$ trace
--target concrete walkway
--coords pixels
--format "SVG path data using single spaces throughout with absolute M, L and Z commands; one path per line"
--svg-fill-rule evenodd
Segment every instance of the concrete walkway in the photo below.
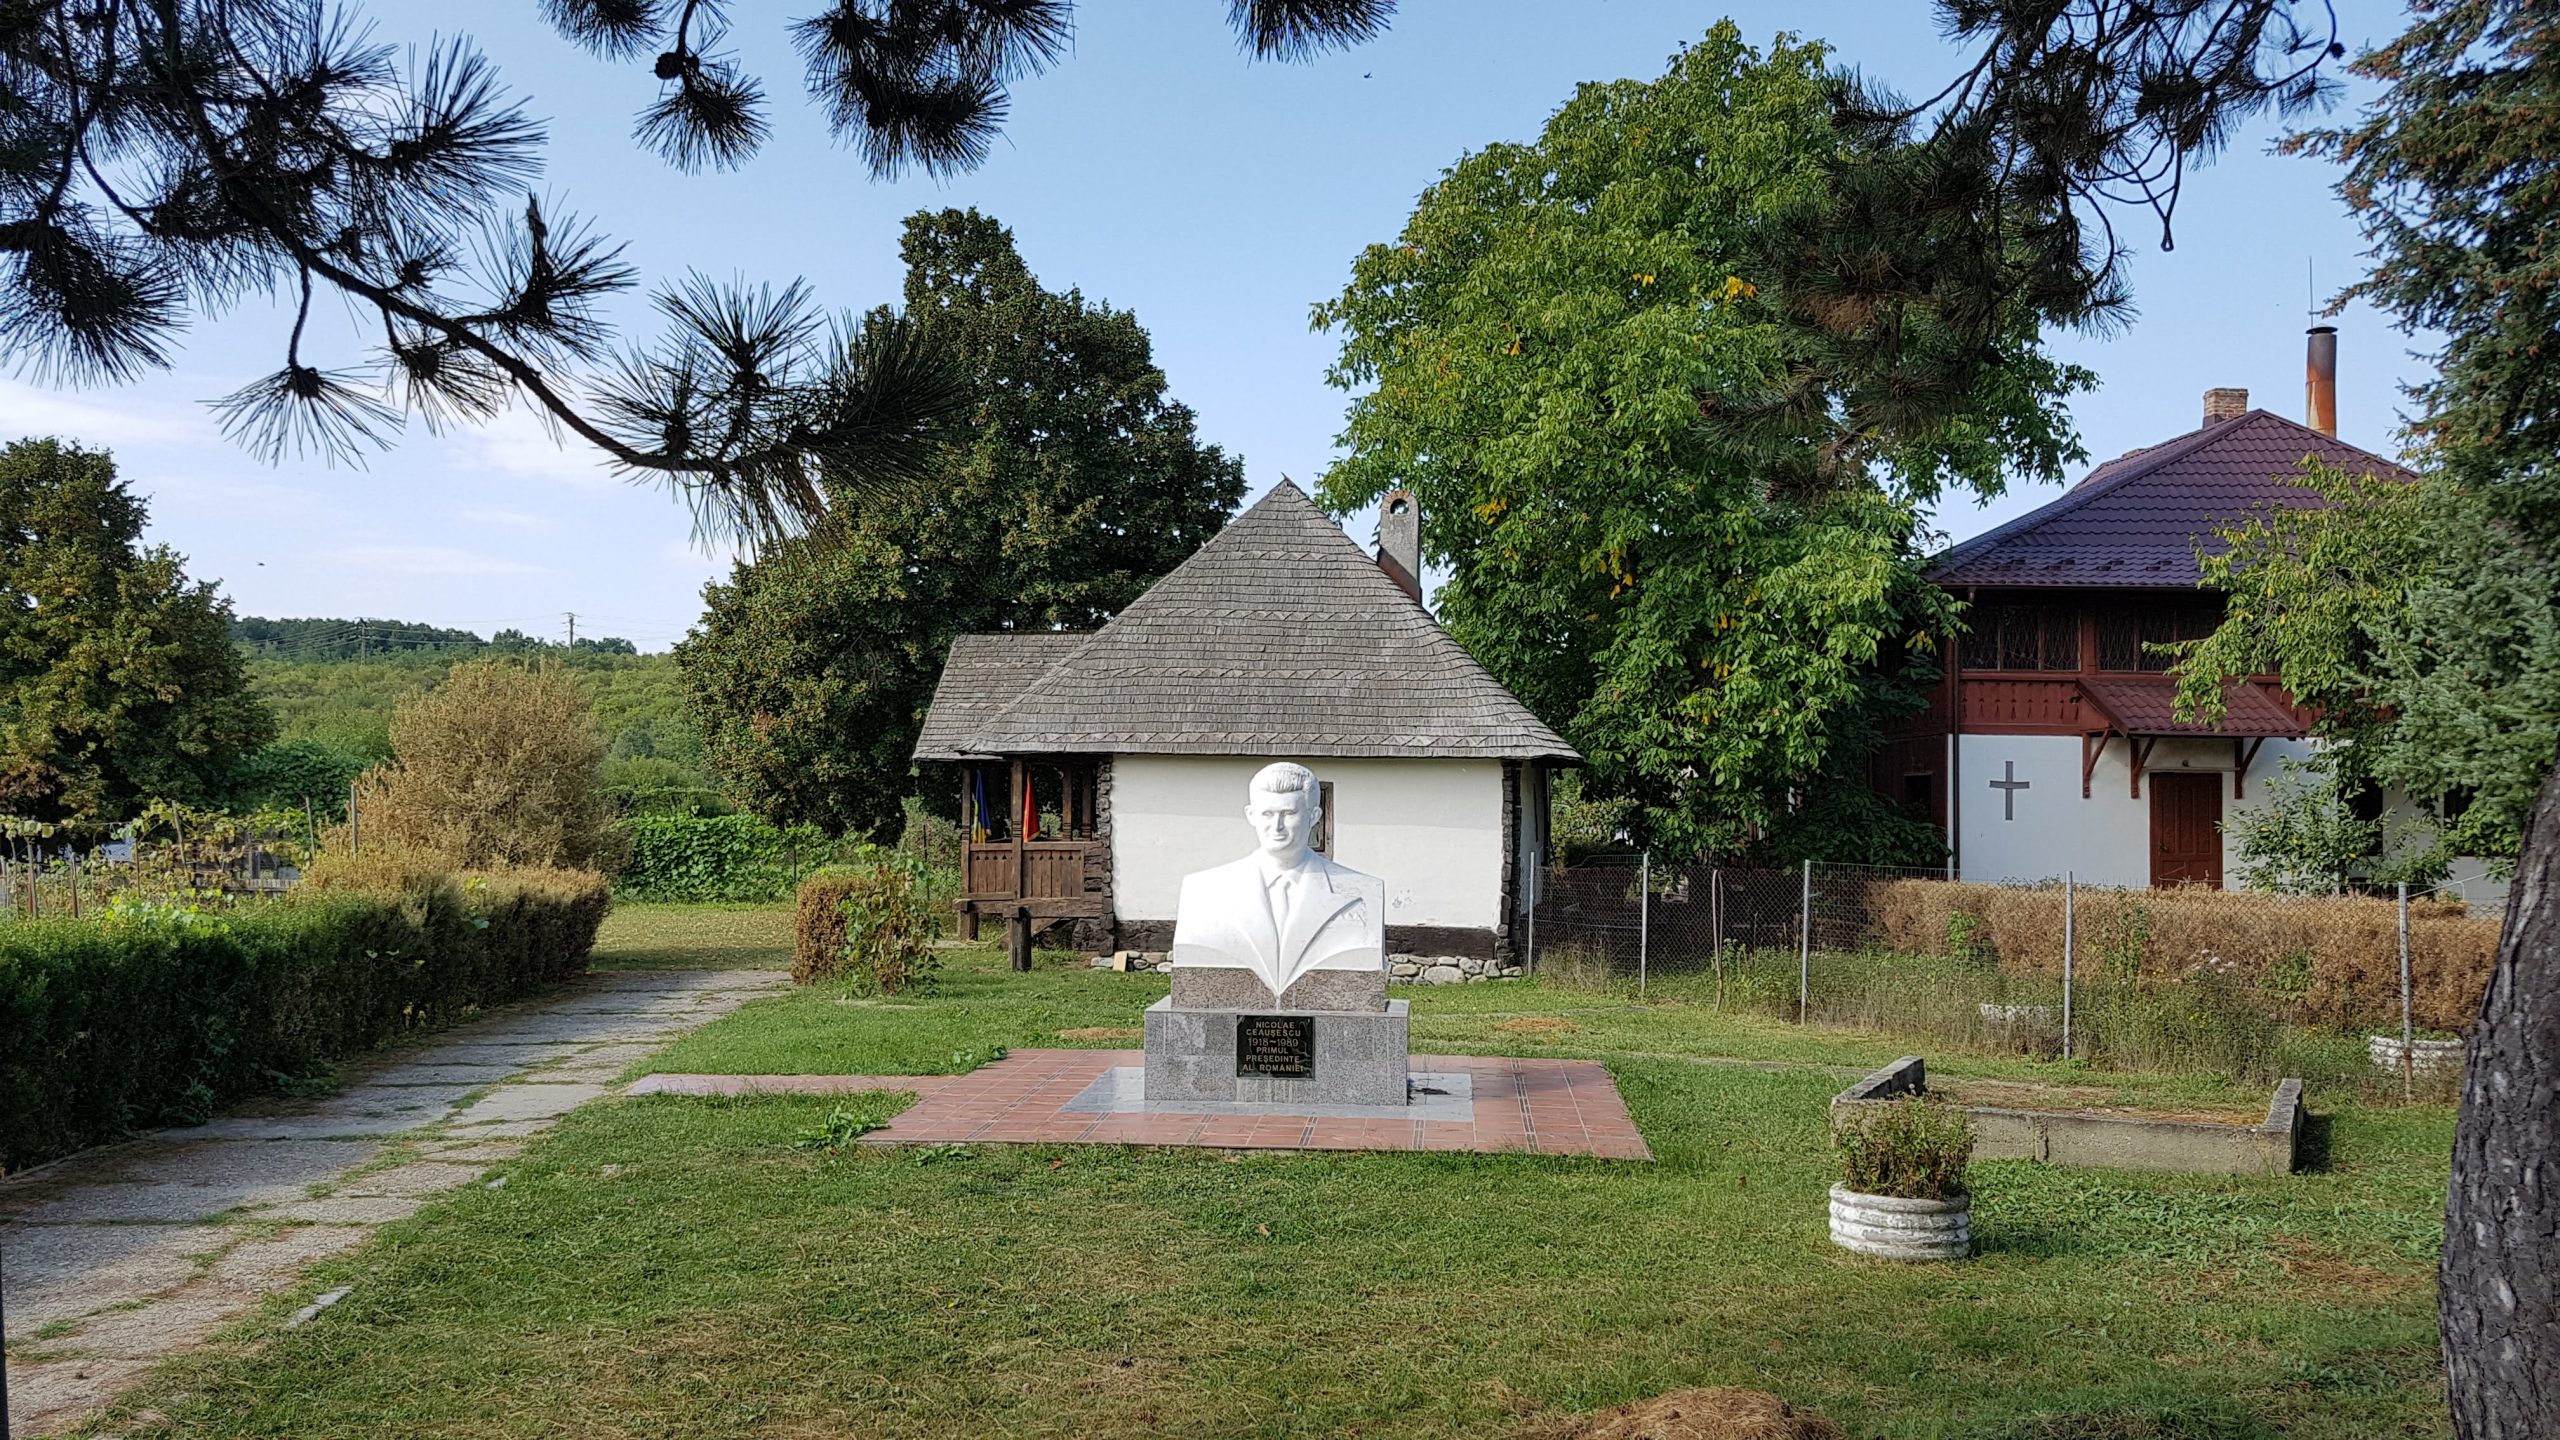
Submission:
M 204 1338 L 299 1277 L 306 1265 L 355 1246 L 378 1224 L 410 1215 L 440 1191 L 480 1180 L 571 1109 L 606 1094 L 616 1076 L 685 1032 L 787 982 L 784 974 L 757 971 L 665 971 L 609 973 L 348 1070 L 346 1088 L 325 1100 L 260 1103 L 209 1123 L 86 1151 L 0 1182 L 0 1278 L 5 1278 L 9 1417 L 18 1436 L 58 1433 L 110 1399 L 153 1363 Z

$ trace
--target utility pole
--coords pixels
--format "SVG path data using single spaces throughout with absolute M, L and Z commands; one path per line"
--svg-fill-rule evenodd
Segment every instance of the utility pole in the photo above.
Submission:
M 564 612 L 566 621 L 567 646 L 573 649 L 576 641 L 575 616 L 574 612 Z

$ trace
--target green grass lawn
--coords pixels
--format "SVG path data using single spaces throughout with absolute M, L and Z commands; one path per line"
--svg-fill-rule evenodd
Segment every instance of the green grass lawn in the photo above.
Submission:
M 596 971 L 664 969 L 788 969 L 792 961 L 793 907 L 788 903 L 751 905 L 645 904 L 617 900 L 600 928 L 590 965 Z
M 1519 1156 L 1222 1153 L 1054 1146 L 818 1153 L 791 1142 L 840 1106 L 881 1119 L 906 1098 L 605 1101 L 576 1113 L 505 1169 L 504 1188 L 466 1187 L 324 1268 L 212 1351 L 174 1361 L 92 1433 L 131 1436 L 1491 1436 L 1684 1384 L 1753 1385 L 1834 1416 L 1858 1436 L 1979 1440 L 2243 1440 L 2243 1436 L 2440 1436 L 2432 1276 L 2452 1119 L 2444 1107 L 2334 1110 L 2325 1171 L 2284 1178 L 2133 1176 L 2000 1163 L 1975 1167 L 1979 1259 L 1910 1268 L 1846 1256 L 1824 1235 L 1825 1103 L 1849 1068 L 1897 1053 L 1892 1042 L 1519 984 L 1416 992 L 1415 1047 L 1592 1055 L 1607 1061 L 1660 1159 L 1651 1165 Z M 754 1003 L 679 1044 L 655 1069 L 945 1071 L 1005 1045 L 1131 1043 L 1085 1032 L 1129 1027 L 1163 982 L 1052 965 L 1017 977 L 985 950 L 951 951 L 936 995 L 883 1003 L 819 988 Z M 1948 1068 L 2115 1082 L 2025 1060 L 1983 1059 Z M 298 1330 L 281 1321 L 314 1292 L 345 1284 L 349 1297 Z M 2128 1096 L 2201 1094 L 2210 1082 L 2131 1080 Z

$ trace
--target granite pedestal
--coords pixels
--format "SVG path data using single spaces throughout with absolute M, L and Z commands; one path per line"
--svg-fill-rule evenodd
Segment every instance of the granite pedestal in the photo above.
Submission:
M 1182 1007 L 1171 994 L 1144 1012 L 1144 1098 L 1148 1101 L 1371 1106 L 1405 1105 L 1408 1097 L 1408 1002 L 1396 999 L 1367 1010 Z M 1284 1073 L 1303 1059 L 1304 1074 Z M 1256 1067 L 1266 1063 L 1279 1065 L 1282 1073 Z

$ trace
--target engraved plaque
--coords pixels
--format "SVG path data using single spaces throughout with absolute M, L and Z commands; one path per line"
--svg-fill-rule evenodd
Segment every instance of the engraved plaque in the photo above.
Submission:
M 1236 1053 L 1236 1075 L 1300 1077 L 1312 1075 L 1315 1021 L 1311 1015 L 1244 1015 L 1237 1018 Z

